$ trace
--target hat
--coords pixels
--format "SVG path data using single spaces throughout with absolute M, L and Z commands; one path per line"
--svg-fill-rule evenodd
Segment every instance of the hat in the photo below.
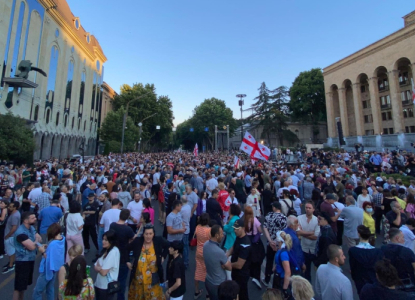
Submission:
M 88 199 L 90 197 L 95 197 L 95 193 L 89 193 L 88 195 Z
M 326 195 L 326 200 L 335 200 L 335 198 L 333 194 L 330 193 Z
M 243 219 L 237 219 L 234 223 L 233 227 L 234 229 L 238 229 L 242 227 L 244 227 L 244 223 Z

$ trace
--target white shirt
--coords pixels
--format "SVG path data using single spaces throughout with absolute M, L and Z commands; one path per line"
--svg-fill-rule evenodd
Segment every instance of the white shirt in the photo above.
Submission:
M 119 273 L 120 255 L 119 249 L 117 247 L 113 247 L 106 257 L 101 256 L 95 264 L 99 263 L 103 270 L 109 270 L 108 274 L 110 275 L 111 281 L 117 281 Z M 95 282 L 95 286 L 98 288 L 103 289 L 107 289 L 108 285 L 108 280 L 107 276 L 103 276 L 99 273 L 97 273 L 97 277 Z
M 81 234 L 83 229 L 79 230 L 78 228 L 84 224 L 84 221 L 80 213 L 69 213 L 67 217 L 66 224 L 67 235 L 69 236 L 73 236 Z
M 301 199 L 297 198 L 294 201 L 294 208 L 296 211 L 298 216 L 299 215 L 301 214 L 301 203 L 302 203 Z
M 105 211 L 100 221 L 100 225 L 104 225 L 104 232 L 108 231 L 111 224 L 111 223 L 120 221 L 119 220 L 120 212 L 122 212 L 118 209 L 110 209 L 106 211 Z
M 211 191 L 216 188 L 217 188 L 218 184 L 217 180 L 214 178 L 212 178 L 206 181 L 206 187 L 207 187 L 206 191 L 210 197 L 211 194 Z
M 310 232 L 314 232 L 314 236 L 318 237 L 320 232 L 320 227 L 318 224 L 318 219 L 317 217 L 313 215 L 309 223 L 307 220 L 307 218 L 306 214 L 303 214 L 298 216 L 298 222 L 301 227 L 302 230 L 305 231 Z M 304 252 L 308 253 L 315 254 L 315 251 L 317 240 L 313 240 L 303 237 L 301 237 L 301 248 L 302 248 Z
M 399 229 L 401 230 L 404 236 L 405 240 L 404 246 L 408 248 L 414 252 L 415 254 L 415 236 L 413 232 L 406 226 L 408 225 L 402 225 Z
M 69 211 L 69 204 L 68 199 L 65 193 L 62 192 L 60 195 L 61 195 L 61 199 L 60 203 L 64 209 L 66 213 L 67 212 Z
M 158 183 L 159 178 L 160 180 L 160 173 L 156 172 L 158 173 L 154 173 L 153 176 L 153 185 L 159 184 Z
M 127 209 L 129 209 L 131 217 L 137 220 L 137 222 L 139 222 L 141 218 L 141 216 L 143 209 L 143 205 L 141 199 L 138 203 L 134 200 L 128 203 Z M 131 224 L 135 224 L 132 220 L 128 219 L 128 223 Z
M 28 199 L 32 201 L 33 203 L 33 199 L 34 200 L 42 194 L 42 189 L 40 186 L 39 188 L 35 188 L 31 191 L 30 192 L 28 196 Z
M 336 207 L 339 211 L 343 210 L 345 206 L 343 206 L 345 205 L 339 202 L 334 202 L 336 203 L 332 204 L 332 208 L 335 209 Z M 344 219 L 339 217 L 338 220 L 340 221 L 344 221 Z M 338 212 L 335 212 L 335 216 L 337 216 Z

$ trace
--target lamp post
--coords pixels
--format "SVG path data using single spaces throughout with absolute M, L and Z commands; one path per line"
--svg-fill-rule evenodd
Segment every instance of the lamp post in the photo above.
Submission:
M 242 116 L 244 100 L 243 98 L 247 97 L 246 96 L 246 94 L 239 94 L 235 96 L 238 98 L 240 98 L 239 103 L 241 114 L 241 141 L 242 143 L 244 133 L 243 132 L 243 118 Z
M 145 118 L 139 123 L 138 122 L 139 130 L 139 138 L 140 136 L 139 143 L 139 151 L 141 151 L 141 142 L 142 126 L 144 121 L 152 117 L 158 113 L 155 113 Z
M 125 131 L 126 121 L 128 114 L 129 105 L 130 103 L 138 100 L 148 95 L 148 93 L 146 93 L 137 98 L 131 100 L 127 102 L 126 109 L 126 111 L 124 115 L 123 119 L 122 136 L 121 147 L 120 151 L 122 155 L 123 154 L 124 142 L 124 137 Z

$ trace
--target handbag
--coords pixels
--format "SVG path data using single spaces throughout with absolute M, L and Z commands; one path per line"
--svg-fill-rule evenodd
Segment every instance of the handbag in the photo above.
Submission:
M 108 272 L 107 277 L 108 282 L 107 293 L 110 295 L 116 294 L 116 293 L 120 292 L 121 289 L 118 281 L 113 281 L 111 277 Z
M 197 246 L 197 239 L 195 238 L 195 234 L 197 233 L 194 233 L 193 237 L 190 241 L 189 246 L 193 247 Z

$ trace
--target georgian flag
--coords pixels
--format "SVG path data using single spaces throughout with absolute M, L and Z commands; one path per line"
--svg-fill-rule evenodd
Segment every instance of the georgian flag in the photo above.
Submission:
M 265 146 L 261 145 L 259 147 L 258 143 L 252 135 L 247 132 L 246 132 L 243 140 L 240 147 L 240 150 L 248 154 L 253 159 L 255 159 L 268 160 L 270 153 L 270 149 Z
M 240 167 L 240 160 L 236 155 L 234 158 L 234 168 L 237 169 Z
M 195 157 L 196 156 L 197 158 L 198 154 L 198 144 L 196 143 L 193 153 Z
M 415 88 L 414 81 L 415 80 L 411 79 L 412 83 L 412 99 L 414 106 L 415 104 Z

